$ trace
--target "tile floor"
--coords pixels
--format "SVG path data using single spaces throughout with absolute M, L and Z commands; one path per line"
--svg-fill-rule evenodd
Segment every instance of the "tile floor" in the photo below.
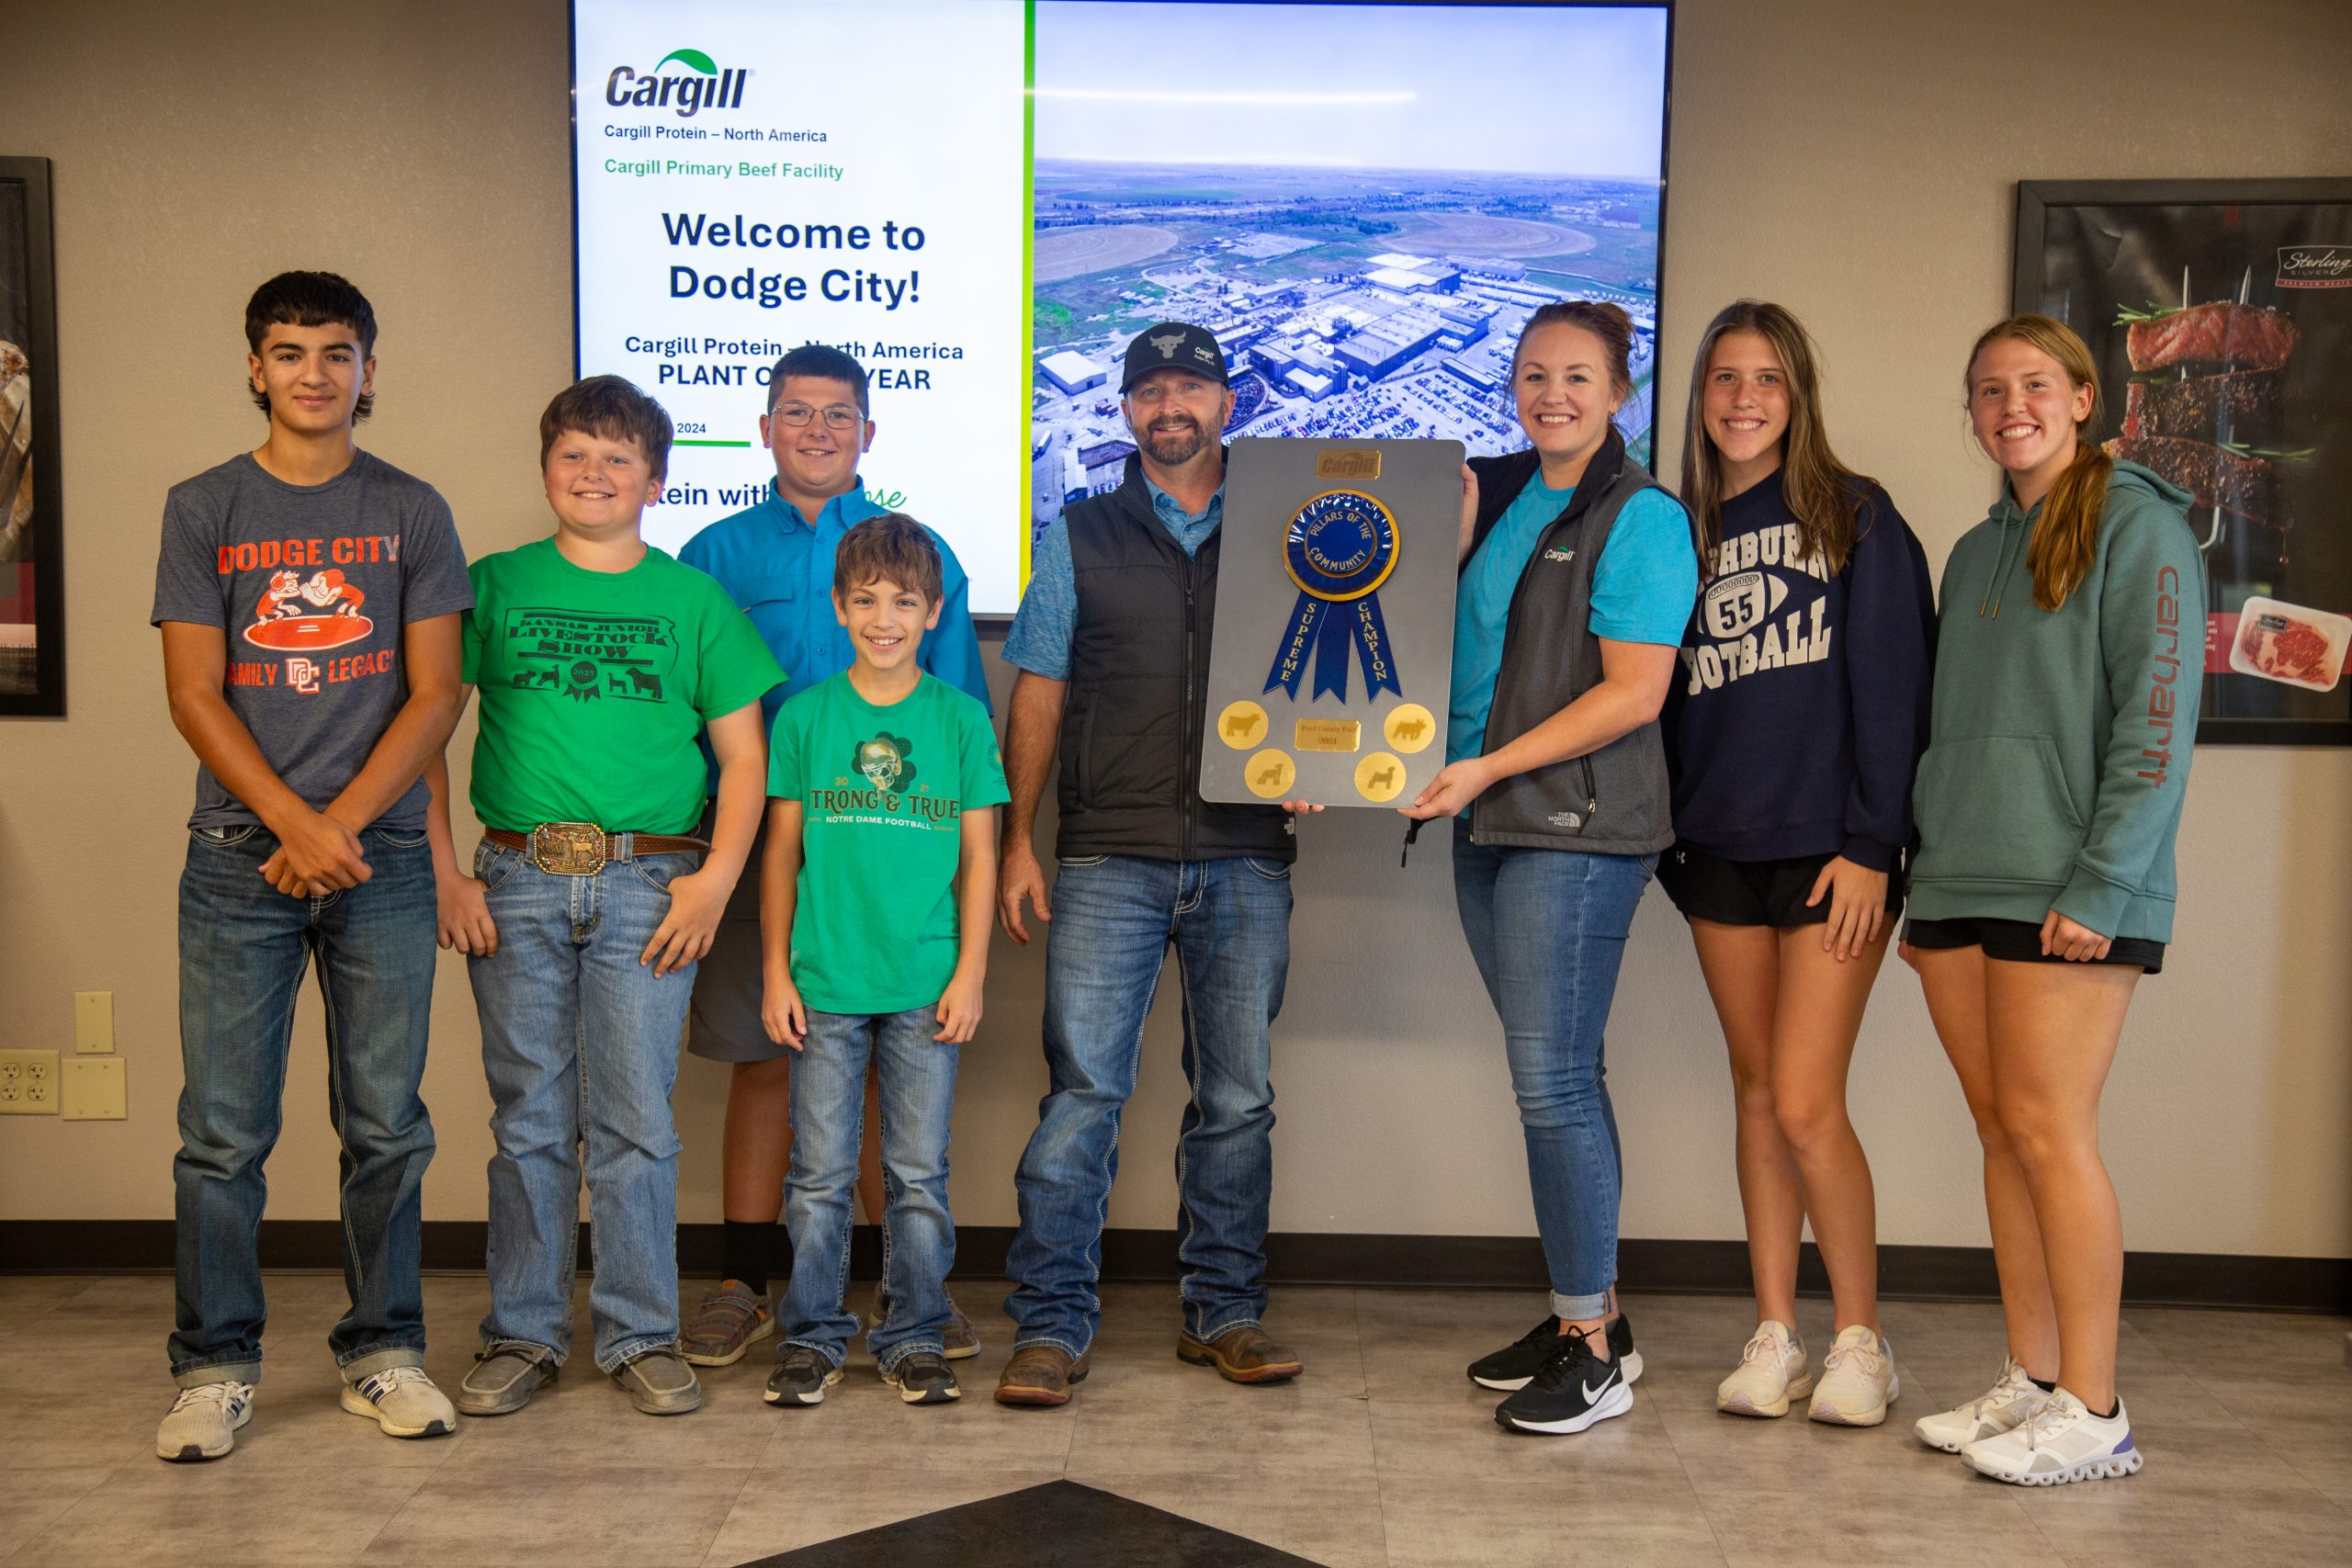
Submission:
M 0 1562 L 10 1568 L 217 1562 L 247 1564 L 731 1564 L 1064 1475 L 1332 1565 L 1664 1563 L 2343 1564 L 2352 1561 L 2352 1374 L 2344 1362 L 2347 1320 L 2156 1309 L 2126 1313 L 2121 1382 L 2149 1464 L 2129 1480 L 2038 1491 L 2004 1487 L 1916 1444 L 1905 1418 L 1981 1393 L 2002 1353 L 1998 1312 L 1985 1304 L 1894 1303 L 1885 1312 L 1905 1386 L 1895 1419 L 1866 1432 L 1718 1416 L 1711 1394 L 1749 1330 L 1745 1303 L 1723 1299 L 1629 1298 L 1647 1370 L 1633 1414 L 1573 1439 L 1507 1438 L 1462 1365 L 1522 1331 L 1542 1305 L 1522 1293 L 1296 1289 L 1277 1293 L 1270 1324 L 1304 1352 L 1310 1372 L 1288 1387 L 1238 1389 L 1175 1360 L 1172 1287 L 1113 1287 L 1092 1381 L 1065 1412 L 1001 1411 L 986 1399 L 1009 1343 L 992 1284 L 959 1288 L 987 1340 L 958 1407 L 904 1408 L 861 1359 L 820 1409 L 783 1413 L 761 1402 L 765 1350 L 708 1376 L 703 1411 L 666 1421 L 639 1416 L 583 1358 L 527 1411 L 430 1441 L 397 1442 L 339 1410 L 323 1335 L 342 1307 L 338 1278 L 273 1275 L 269 1380 L 233 1456 L 202 1467 L 161 1463 L 150 1445 L 170 1393 L 160 1362 L 173 1291 L 167 1277 L 0 1277 Z M 428 1280 L 429 1368 L 446 1386 L 463 1374 L 487 1285 L 462 1275 Z M 1800 1325 L 1817 1354 L 1829 1339 L 1826 1303 L 1806 1303 Z

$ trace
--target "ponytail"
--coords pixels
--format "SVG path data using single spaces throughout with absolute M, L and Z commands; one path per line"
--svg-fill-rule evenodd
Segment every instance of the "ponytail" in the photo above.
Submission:
M 2076 454 L 2044 502 L 2025 557 L 2033 577 L 2033 602 L 2044 611 L 2056 611 L 2085 581 L 2094 560 L 2098 533 L 2113 463 L 2102 448 L 2078 437 Z

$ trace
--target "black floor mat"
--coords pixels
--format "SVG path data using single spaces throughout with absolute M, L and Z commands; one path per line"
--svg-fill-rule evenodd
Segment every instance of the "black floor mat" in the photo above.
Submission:
M 1075 1482 L 1056 1481 L 758 1560 L 741 1568 L 1317 1568 L 1311 1561 Z

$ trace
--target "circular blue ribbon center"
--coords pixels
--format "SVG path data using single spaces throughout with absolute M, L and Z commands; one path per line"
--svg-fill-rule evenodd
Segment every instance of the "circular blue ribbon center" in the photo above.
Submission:
M 1303 592 L 1321 600 L 1341 602 L 1363 598 L 1378 588 L 1396 563 L 1398 535 L 1395 519 L 1377 499 L 1358 491 L 1339 490 L 1315 496 L 1296 513 L 1286 533 L 1284 557 L 1287 572 Z

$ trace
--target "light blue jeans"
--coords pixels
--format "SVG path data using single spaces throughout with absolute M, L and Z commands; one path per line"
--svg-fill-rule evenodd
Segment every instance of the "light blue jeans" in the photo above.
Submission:
M 851 1258 L 852 1205 L 861 1153 L 868 1062 L 879 1065 L 882 1174 L 887 1198 L 883 1224 L 886 1318 L 868 1331 L 867 1346 L 886 1372 L 918 1349 L 939 1352 L 950 1309 L 944 1283 L 955 1259 L 955 1231 L 948 1198 L 950 1117 L 960 1048 L 931 1038 L 938 1027 L 933 1008 L 878 1015 L 849 1015 L 809 1010 L 808 1037 L 791 1069 L 792 1160 L 785 1211 L 796 1263 L 779 1314 L 788 1346 L 807 1346 L 838 1367 L 860 1320 L 844 1307 Z
M 1499 1018 L 1522 1128 L 1536 1218 L 1551 1281 L 1553 1313 L 1563 1318 L 1587 1320 L 1604 1316 L 1615 1280 L 1623 1166 L 1618 1134 L 1605 1082 L 1604 1034 L 1632 918 L 1655 869 L 1656 856 L 1618 856 L 1545 849 L 1484 847 L 1472 843 L 1466 825 L 1457 822 L 1452 852 L 1458 910 L 1469 945 Z
M 1015 1283 L 1005 1308 L 1018 1325 L 1016 1346 L 1056 1345 L 1075 1356 L 1088 1350 L 1100 1322 L 1101 1239 L 1117 1163 L 1121 1114 L 1136 1084 L 1143 1030 L 1172 942 L 1182 991 L 1182 1066 L 1190 1089 L 1176 1149 L 1178 1254 L 1183 1328 L 1204 1340 L 1238 1325 L 1259 1323 L 1266 1305 L 1264 1247 L 1271 1204 L 1272 1105 L 1270 1028 L 1282 1005 L 1289 953 L 1290 866 L 1279 862 L 1236 856 L 1182 863 L 1114 856 L 1062 862 L 1052 894 L 1054 919 L 1048 927 L 1044 1038 L 1051 1086 L 1016 1174 L 1021 1227 L 1008 1256 L 1007 1271 Z
M 499 934 L 496 954 L 468 963 L 480 1015 L 496 1149 L 489 1166 L 489 1269 L 493 1303 L 480 1330 L 485 1342 L 519 1340 L 570 1353 L 579 1189 L 584 1172 L 590 1194 L 594 1362 L 606 1372 L 648 1347 L 673 1342 L 679 1333 L 675 1234 L 677 1140 L 670 1101 L 695 968 L 691 964 L 660 977 L 639 957 L 669 908 L 668 883 L 699 863 L 692 852 L 610 863 L 593 877 L 544 874 L 521 852 L 483 843 L 474 861 Z

